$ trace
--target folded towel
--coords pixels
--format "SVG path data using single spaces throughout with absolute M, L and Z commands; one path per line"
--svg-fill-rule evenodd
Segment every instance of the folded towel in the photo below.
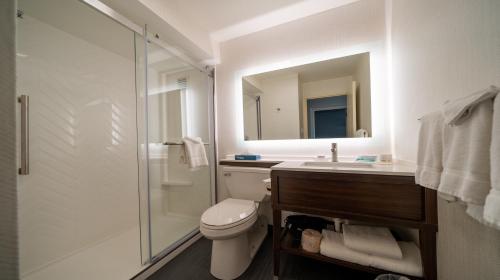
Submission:
M 370 266 L 370 255 L 351 250 L 344 245 L 343 235 L 329 230 L 323 230 L 322 233 L 323 237 L 320 246 L 320 254 L 326 256 L 337 259 L 354 263 L 366 266 Z
M 343 230 L 343 240 L 346 247 L 352 250 L 372 255 L 375 255 L 388 258 L 399 259 L 403 258 L 401 250 L 392 234 L 388 228 L 357 225 L 344 225 Z
M 492 128 L 492 139 L 490 151 L 491 177 L 491 184 L 492 188 L 486 198 L 484 209 L 484 221 L 500 230 L 500 96 L 497 96 L 494 101 Z
M 393 259 L 374 256 L 371 257 L 371 266 L 374 267 L 386 270 L 400 273 L 413 276 L 421 277 L 423 274 L 420 251 L 418 247 L 412 242 L 398 242 L 399 245 L 403 253 L 403 259 L 399 260 Z
M 200 137 L 183 137 L 185 159 L 191 170 L 195 170 L 201 167 L 208 166 L 208 161 L 204 145 Z
M 400 260 L 381 257 L 367 254 L 355 251 L 348 248 L 344 245 L 342 234 L 327 230 L 322 231 L 323 238 L 320 247 L 320 254 L 329 257 L 362 265 L 368 266 L 413 276 L 420 277 L 423 275 L 420 252 L 417 246 L 411 242 L 398 242 L 400 249 L 401 247 L 403 258 Z
M 418 145 L 417 166 L 415 178 L 416 184 L 418 184 L 428 188 L 437 189 L 439 186 L 441 175 L 443 168 L 442 164 L 443 146 L 443 139 L 444 119 L 441 112 L 436 112 L 427 115 L 419 119 L 421 123 Z
M 488 88 L 477 92 L 462 98 L 457 99 L 452 101 L 448 101 L 444 104 L 443 109 L 443 114 L 445 119 L 445 123 L 451 125 L 458 125 L 462 123 L 470 117 L 475 107 L 482 103 L 483 101 L 494 98 L 500 92 L 500 88 L 498 88 L 492 85 Z

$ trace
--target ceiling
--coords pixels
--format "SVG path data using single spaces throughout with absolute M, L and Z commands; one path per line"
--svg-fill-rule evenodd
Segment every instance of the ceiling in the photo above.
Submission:
M 154 9 L 163 10 L 163 16 L 170 20 L 174 25 L 192 31 L 200 36 L 200 32 L 206 34 L 215 45 L 219 43 L 276 26 L 288 22 L 319 13 L 331 9 L 358 1 L 357 0 L 248 0 L 139 0 Z
M 170 2 L 174 2 L 179 12 L 189 20 L 195 22 L 206 31 L 210 33 L 223 29 L 227 27 L 285 7 L 298 2 L 302 2 L 304 0 L 254 0 L 250 1 L 246 0 L 176 0 L 170 0 Z
M 297 74 L 301 83 L 311 82 L 347 76 L 353 75 L 361 59 L 369 59 L 369 53 L 363 53 L 354 55 L 338 58 L 292 67 L 258 74 L 250 76 L 250 79 L 261 80 L 259 81 L 272 78 L 285 76 L 293 74 Z

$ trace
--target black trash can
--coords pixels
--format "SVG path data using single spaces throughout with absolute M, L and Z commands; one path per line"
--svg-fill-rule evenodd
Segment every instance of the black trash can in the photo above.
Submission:
M 407 278 L 408 277 L 392 274 L 381 274 L 374 279 L 377 280 L 411 280 Z

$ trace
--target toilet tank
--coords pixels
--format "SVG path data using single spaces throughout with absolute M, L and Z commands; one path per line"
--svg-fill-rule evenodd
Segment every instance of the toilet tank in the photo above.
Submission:
M 223 166 L 223 180 L 225 185 L 229 192 L 231 198 L 252 200 L 255 201 L 262 201 L 266 195 L 267 191 L 263 181 L 265 179 L 270 178 L 270 169 L 264 168 L 237 167 Z

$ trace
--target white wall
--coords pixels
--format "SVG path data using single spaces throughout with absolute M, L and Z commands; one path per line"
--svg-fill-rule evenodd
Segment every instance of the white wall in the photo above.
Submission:
M 300 138 L 299 99 L 299 86 L 297 73 L 283 76 L 264 79 L 260 81 L 260 89 L 262 90 L 261 101 L 262 139 L 270 140 L 277 139 L 293 139 Z
M 396 154 L 400 158 L 412 161 L 416 159 L 419 124 L 417 120 L 422 115 L 440 109 L 441 104 L 446 100 L 460 97 L 493 84 L 500 85 L 500 1 L 494 0 L 471 1 L 467 0 L 424 0 L 418 1 L 398 0 L 393 2 L 392 31 L 395 139 Z M 500 279 L 500 233 L 477 223 L 464 213 L 464 207 L 458 204 L 449 204 L 439 199 L 438 266 L 438 278 L 443 280 L 472 279 Z
M 369 51 L 371 56 L 372 90 L 372 105 L 374 109 L 372 121 L 373 137 L 364 139 L 336 139 L 340 155 L 356 155 L 361 151 L 375 154 L 391 152 L 389 122 L 389 113 L 385 41 L 385 9 L 383 0 L 364 0 L 319 14 L 288 23 L 229 41 L 221 43 L 221 64 L 217 66 L 216 84 L 217 100 L 217 129 L 219 152 L 220 157 L 233 153 L 245 151 L 262 154 L 286 154 L 303 155 L 328 154 L 331 139 L 262 141 L 244 141 L 241 77 L 258 73 Z M 225 197 L 227 191 L 219 187 L 219 199 Z
M 351 87 L 353 78 L 354 77 L 350 76 L 343 77 L 325 80 L 311 82 L 301 83 L 303 98 L 311 98 L 324 97 L 334 95 L 349 94 L 351 91 Z

